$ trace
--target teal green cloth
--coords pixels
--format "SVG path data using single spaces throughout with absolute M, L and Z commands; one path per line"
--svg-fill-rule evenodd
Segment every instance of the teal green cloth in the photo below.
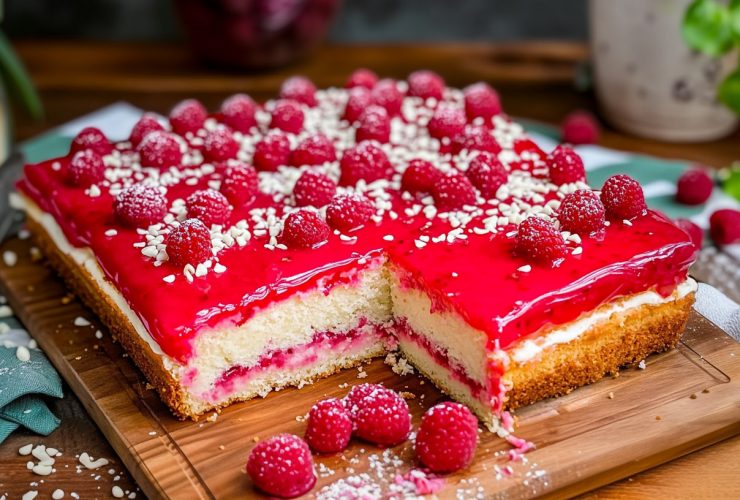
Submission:
M 48 435 L 58 427 L 60 420 L 51 412 L 41 396 L 63 398 L 62 385 L 59 375 L 42 352 L 35 349 L 30 349 L 30 360 L 24 363 L 17 358 L 15 347 L 10 348 L 0 347 L 0 444 L 11 433 L 20 426 L 42 435 Z

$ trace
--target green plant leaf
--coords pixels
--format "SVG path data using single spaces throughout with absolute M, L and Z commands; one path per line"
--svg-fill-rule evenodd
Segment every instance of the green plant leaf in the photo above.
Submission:
M 4 35 L 0 32 L 0 74 L 7 84 L 10 91 L 15 94 L 29 114 L 34 118 L 39 119 L 43 114 L 43 109 L 41 101 L 24 67 L 13 51 L 10 43 Z
M 718 99 L 722 102 L 735 112 L 735 113 L 740 114 L 740 69 L 737 69 L 727 77 L 720 85 L 718 91 Z
M 740 46 L 740 0 L 731 0 L 728 7 L 730 18 L 730 23 L 732 31 L 733 36 L 736 44 Z
M 714 0 L 694 0 L 686 10 L 682 25 L 682 36 L 690 48 L 712 56 L 720 56 L 729 51 L 733 43 L 732 27 L 730 23 L 730 13 L 727 7 L 718 3 Z

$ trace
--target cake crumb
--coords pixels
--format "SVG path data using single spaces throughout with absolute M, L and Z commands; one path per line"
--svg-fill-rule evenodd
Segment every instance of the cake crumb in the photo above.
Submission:
M 702 390 L 702 393 L 706 394 L 710 392 L 708 388 L 706 388 Z
M 66 305 L 72 302 L 74 298 L 74 296 L 72 295 L 64 295 L 66 296 L 62 297 L 61 302 L 64 305 Z
M 221 444 L 223 445 L 219 445 L 219 449 L 222 451 L 225 450 L 226 446 L 225 448 L 225 445 Z
M 693 392 L 690 396 L 690 399 L 697 399 L 697 395 L 694 393 Z
M 662 417 L 658 415 L 655 418 L 656 421 L 658 421 L 662 420 Z
M 608 394 L 608 398 L 610 399 L 614 399 L 614 392 L 609 392 Z
M 206 420 L 210 422 L 216 422 L 216 421 L 218 418 L 218 413 L 216 412 L 214 412 L 208 416 Z
M 642 370 L 646 369 L 646 364 L 645 360 L 641 360 L 638 365 L 638 368 Z
M 416 395 L 410 392 L 406 391 L 403 391 L 399 392 L 399 394 L 403 399 L 408 400 L 412 400 L 416 398 Z
M 413 374 L 414 370 L 410 363 L 401 355 L 397 352 L 391 352 L 387 354 L 385 359 L 385 363 L 390 366 L 393 372 L 399 375 L 406 375 Z

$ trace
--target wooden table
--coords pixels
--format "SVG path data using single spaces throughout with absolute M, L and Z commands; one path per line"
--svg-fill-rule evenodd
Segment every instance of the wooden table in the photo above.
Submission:
M 198 63 L 181 46 L 157 44 L 115 44 L 29 41 L 16 43 L 16 47 L 40 90 L 46 109 L 46 119 L 40 123 L 33 123 L 21 116 L 16 124 L 16 137 L 21 140 L 115 101 L 125 100 L 143 108 L 166 113 L 173 104 L 185 97 L 199 97 L 209 108 L 216 108 L 223 98 L 235 92 L 247 92 L 257 99 L 271 98 L 285 76 L 298 73 L 308 75 L 319 87 L 342 84 L 350 72 L 358 66 L 369 67 L 382 75 L 402 78 L 414 69 L 428 68 L 440 72 L 451 86 L 462 86 L 481 79 L 492 83 L 502 95 L 505 108 L 510 114 L 556 123 L 568 112 L 576 108 L 595 108 L 593 95 L 575 91 L 572 83 L 576 69 L 588 56 L 584 45 L 563 43 L 527 43 L 512 45 L 450 44 L 434 46 L 395 45 L 391 46 L 327 46 L 309 59 L 289 68 L 266 74 L 247 74 L 206 68 Z M 740 436 L 590 493 L 593 498 L 636 498 L 651 494 L 675 498 L 716 497 L 740 497 L 740 481 L 737 468 L 740 451 Z M 42 439 L 29 433 L 16 432 L 0 448 L 0 496 L 6 492 L 15 499 L 31 488 L 29 482 L 40 479 L 26 470 L 26 458 L 18 456 L 17 448 L 30 442 L 43 442 L 64 450 L 67 460 L 84 451 L 94 456 L 116 457 L 73 394 L 68 393 L 64 400 L 54 403 L 53 410 L 64 419 L 61 427 L 51 437 Z M 672 158 L 684 158 L 719 168 L 740 158 L 740 130 L 724 140 L 700 144 L 669 144 L 637 138 L 606 128 L 600 144 L 608 147 L 642 152 Z M 53 475 L 49 482 L 68 492 L 75 491 L 83 498 L 104 497 L 110 494 L 111 479 L 96 480 L 89 473 Z M 115 484 L 130 490 L 135 487 L 129 478 L 123 477 Z

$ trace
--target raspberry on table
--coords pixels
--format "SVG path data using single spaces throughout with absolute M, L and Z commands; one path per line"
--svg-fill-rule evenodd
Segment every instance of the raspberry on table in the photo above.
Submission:
M 688 205 L 698 205 L 707 201 L 711 195 L 714 187 L 713 181 L 710 175 L 704 170 L 700 168 L 692 168 L 683 173 L 678 179 L 677 184 L 676 200 L 681 203 Z
M 219 126 L 214 129 L 208 131 L 204 139 L 203 154 L 208 161 L 217 162 L 235 158 L 239 150 L 239 143 L 234 139 L 232 131 L 227 126 Z
M 303 129 L 304 117 L 303 111 L 297 101 L 284 99 L 276 102 L 271 115 L 270 127 L 275 128 L 290 133 L 297 134 Z
M 352 73 L 345 85 L 345 89 L 350 89 L 360 87 L 371 89 L 374 87 L 378 80 L 378 76 L 371 70 L 364 68 L 359 68 Z
M 700 251 L 703 246 L 704 232 L 701 227 L 689 220 L 684 218 L 680 218 L 675 220 L 675 224 L 689 235 L 691 240 L 695 247 Z
M 463 132 L 466 124 L 466 119 L 464 111 L 460 108 L 448 105 L 439 105 L 436 109 L 427 126 L 430 136 L 436 139 L 448 138 L 452 138 Z
M 178 134 L 183 135 L 189 132 L 194 134 L 204 126 L 204 122 L 208 117 L 208 113 L 202 103 L 195 99 L 186 99 L 174 106 L 169 115 L 169 120 L 173 131 Z
M 496 115 L 500 114 L 502 110 L 498 93 L 487 84 L 483 82 L 480 82 L 469 86 L 463 90 L 465 106 L 465 110 L 468 120 L 472 120 L 479 117 L 484 119 L 485 123 L 490 123 L 491 118 Z
M 325 164 L 323 163 L 336 161 L 336 152 L 333 143 L 323 134 L 319 133 L 308 137 L 298 144 L 291 154 L 290 160 L 292 165 L 297 167 L 305 165 L 311 166 Z
M 327 207 L 326 216 L 328 224 L 333 228 L 345 232 L 363 225 L 375 214 L 375 208 L 372 202 L 365 196 L 358 194 L 345 194 L 336 196 L 331 201 Z
M 590 112 L 583 110 L 577 110 L 566 116 L 561 126 L 561 134 L 563 142 L 575 145 L 592 144 L 598 142 L 600 132 L 600 128 L 597 120 Z
M 470 180 L 464 175 L 457 173 L 442 175 L 433 186 L 431 193 L 434 199 L 435 204 L 440 211 L 450 211 L 460 209 L 465 205 L 474 205 L 476 200 L 476 195 L 474 187 Z
M 452 472 L 462 469 L 471 463 L 476 451 L 478 439 L 478 422 L 476 418 L 466 406 L 456 402 L 445 402 L 428 409 L 422 418 L 415 442 L 415 451 L 420 461 L 433 472 L 446 473 Z
M 501 148 L 487 127 L 469 124 L 467 124 L 461 133 L 457 134 L 453 139 L 452 144 L 452 149 L 453 153 L 457 154 L 464 150 L 471 151 L 483 151 L 491 153 L 499 153 Z
M 104 179 L 105 173 L 105 166 L 102 157 L 97 153 L 91 149 L 85 149 L 74 154 L 68 166 L 67 175 L 68 181 L 73 185 L 83 187 L 87 187 Z
M 414 97 L 419 97 L 424 99 L 433 98 L 438 101 L 442 100 L 443 95 L 445 88 L 445 82 L 441 76 L 431 71 L 425 70 L 412 72 L 408 77 L 408 95 Z
M 411 429 L 411 418 L 407 403 L 400 395 L 393 391 L 387 390 L 375 390 L 364 396 L 357 405 L 358 409 L 354 416 L 355 432 L 356 436 L 368 442 L 384 446 L 391 446 L 399 444 L 407 439 Z
M 236 208 L 243 206 L 252 202 L 259 191 L 259 182 L 257 173 L 253 166 L 241 162 L 232 160 L 225 164 L 224 173 L 224 177 L 221 183 L 220 190 L 231 204 Z
M 283 99 L 289 99 L 306 105 L 310 107 L 316 106 L 317 102 L 315 97 L 316 89 L 315 85 L 308 78 L 301 76 L 294 76 L 285 80 L 282 85 L 280 91 L 280 97 Z
M 139 145 L 137 149 L 140 156 L 140 162 L 142 166 L 151 167 L 167 168 L 171 166 L 180 166 L 183 154 L 180 143 L 173 134 L 165 131 L 157 131 L 155 130 L 147 134 Z
M 287 136 L 280 132 L 272 132 L 264 137 L 255 145 L 255 149 L 253 157 L 253 164 L 258 171 L 276 171 L 279 166 L 288 165 L 291 153 L 290 146 L 290 142 Z
M 496 155 L 484 152 L 480 152 L 471 161 L 465 173 L 472 183 L 478 190 L 484 198 L 491 199 L 495 197 L 499 188 L 507 182 L 508 178 L 508 172 L 505 166 L 501 162 Z
M 380 384 L 363 383 L 353 386 L 348 393 L 342 400 L 344 405 L 348 410 L 352 418 L 355 419 L 358 412 L 363 398 L 376 391 L 391 391 Z
M 558 145 L 548 156 L 546 161 L 548 166 L 550 179 L 553 184 L 559 185 L 586 180 L 585 168 L 581 157 L 570 147 L 566 145 Z
M 714 212 L 710 217 L 710 235 L 712 239 L 718 246 L 722 246 L 740 242 L 740 210 L 730 209 L 721 209 Z
M 118 221 L 123 225 L 132 228 L 146 228 L 151 225 L 160 222 L 166 214 L 168 209 L 167 199 L 164 195 L 157 187 L 138 183 L 122 189 L 116 197 L 114 204 L 114 213 Z
M 144 113 L 131 130 L 129 140 L 134 148 L 138 147 L 148 133 L 155 131 L 162 131 L 165 129 L 155 114 L 149 113 Z
M 561 234 L 554 224 L 542 218 L 534 216 L 530 216 L 519 224 L 518 230 L 515 243 L 515 250 L 518 255 L 529 259 L 539 264 L 551 266 L 557 266 L 563 260 L 567 253 L 567 248 Z
M 382 79 L 374 87 L 371 92 L 372 99 L 374 103 L 385 108 L 390 116 L 392 117 L 400 115 L 404 97 L 403 93 L 398 88 L 397 81 L 390 79 Z
M 309 446 L 299 437 L 289 434 L 278 434 L 258 443 L 252 450 L 247 461 L 246 470 L 248 474 L 257 488 L 267 494 L 283 498 L 293 498 L 304 494 L 311 490 L 315 484 L 317 477 Z
M 364 87 L 354 87 L 348 91 L 348 98 L 342 118 L 351 123 L 357 121 L 365 109 L 373 104 L 373 98 L 370 90 Z
M 337 184 L 330 178 L 324 174 L 310 170 L 305 170 L 298 179 L 293 189 L 293 194 L 295 202 L 297 206 L 312 206 L 319 208 L 331 202 L 337 190 Z
M 243 133 L 248 133 L 252 128 L 257 127 L 257 123 L 255 115 L 258 108 L 257 103 L 249 96 L 245 94 L 235 94 L 223 101 L 221 108 L 221 121 L 231 129 Z
M 558 219 L 560 223 L 560 229 L 566 231 L 583 235 L 591 234 L 601 230 L 604 226 L 605 220 L 605 208 L 601 200 L 597 194 L 590 190 L 578 190 L 574 192 L 566 195 L 561 202 L 558 213 Z
M 111 153 L 113 150 L 113 146 L 104 134 L 97 127 L 86 127 L 81 130 L 74 138 L 71 143 L 70 153 L 75 153 L 86 149 L 90 149 L 102 156 Z
M 401 185 L 403 189 L 413 194 L 422 193 L 430 193 L 437 180 L 444 175 L 441 170 L 435 167 L 431 162 L 421 159 L 412 159 L 409 163 L 401 178 Z
M 220 192 L 212 189 L 205 189 L 196 191 L 190 194 L 186 200 L 187 213 L 189 218 L 196 218 L 202 221 L 208 227 L 214 224 L 224 225 L 228 220 L 231 215 L 232 208 L 226 196 Z
M 368 183 L 387 177 L 390 173 L 391 167 L 390 161 L 384 151 L 370 142 L 365 141 L 345 151 L 341 160 L 340 165 L 341 171 L 339 184 L 345 186 L 352 186 L 356 185 L 358 181 L 363 180 Z
M 282 243 L 291 248 L 311 248 L 328 240 L 331 231 L 328 225 L 317 213 L 304 209 L 289 214 L 284 223 L 283 230 L 280 238 Z
M 638 182 L 629 176 L 622 174 L 618 174 L 607 179 L 602 188 L 600 195 L 601 200 L 605 207 L 607 216 L 611 219 L 621 220 L 626 219 L 630 219 L 644 214 L 647 208 L 642 188 Z
M 179 267 L 183 267 L 188 264 L 195 266 L 210 259 L 213 255 L 209 229 L 200 219 L 192 218 L 188 218 L 171 230 L 166 241 L 166 249 L 169 260 L 172 264 Z
M 308 414 L 305 440 L 313 451 L 320 453 L 337 453 L 346 449 L 350 441 L 353 429 L 353 422 L 350 414 L 340 399 L 330 398 L 319 402 L 312 407 Z
M 382 143 L 388 143 L 390 139 L 390 134 L 391 130 L 390 119 L 385 108 L 377 105 L 371 105 L 362 112 L 358 119 L 358 125 L 355 131 L 355 139 L 358 143 L 364 141 L 373 140 Z

